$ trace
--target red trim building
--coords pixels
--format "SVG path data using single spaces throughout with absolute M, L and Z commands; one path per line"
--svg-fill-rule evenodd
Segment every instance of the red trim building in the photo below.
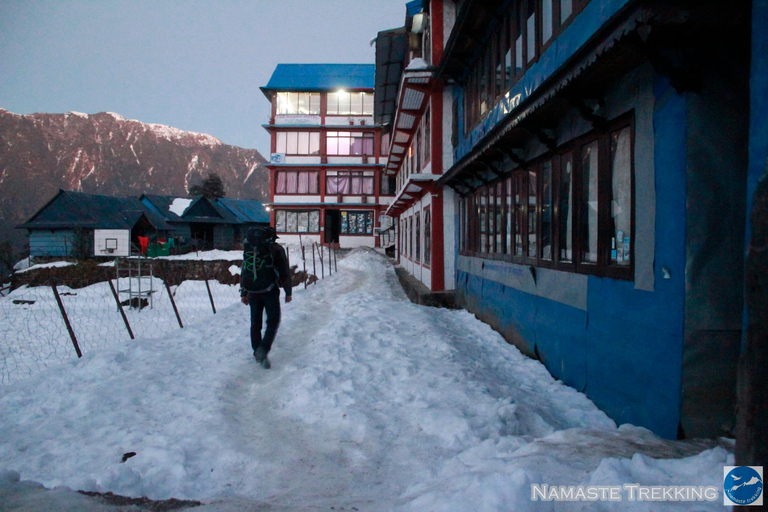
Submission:
M 454 9 L 440 1 L 426 2 L 419 1 L 406 3 L 406 22 L 404 27 L 381 32 L 377 36 L 376 102 L 375 121 L 382 125 L 383 139 L 389 141 L 389 158 L 383 173 L 395 180 L 396 194 L 385 213 L 393 219 L 392 231 L 396 231 L 397 253 L 399 266 L 411 277 L 410 281 L 424 293 L 445 292 L 454 289 L 455 240 L 453 230 L 454 191 L 448 187 L 438 186 L 437 182 L 453 163 L 450 140 L 450 130 L 444 129 L 444 121 L 450 122 L 453 102 L 451 88 L 435 80 L 435 64 L 441 62 L 444 44 L 444 9 Z
M 362 246 L 379 246 L 379 231 L 388 227 L 388 220 L 383 214 L 394 196 L 394 180 L 383 174 L 388 143 L 382 144 L 382 127 L 374 122 L 374 64 L 279 64 L 267 85 L 261 89 L 272 105 L 269 123 L 263 126 L 271 133 L 270 161 L 267 166 L 270 172 L 270 209 L 271 221 L 284 243 L 315 242 L 346 248 Z

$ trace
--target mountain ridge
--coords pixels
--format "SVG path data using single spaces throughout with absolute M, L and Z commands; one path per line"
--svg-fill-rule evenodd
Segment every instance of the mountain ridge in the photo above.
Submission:
M 11 239 L 17 252 L 25 246 L 26 232 L 14 228 L 29 218 L 61 189 L 97 194 L 124 196 L 149 194 L 186 196 L 189 186 L 201 182 L 207 174 L 215 173 L 221 177 L 228 197 L 265 201 L 269 196 L 269 181 L 264 158 L 257 150 L 228 145 L 212 135 L 182 130 L 169 126 L 132 120 L 112 112 L 85 114 L 80 112 L 19 114 L 0 108 L 0 240 Z

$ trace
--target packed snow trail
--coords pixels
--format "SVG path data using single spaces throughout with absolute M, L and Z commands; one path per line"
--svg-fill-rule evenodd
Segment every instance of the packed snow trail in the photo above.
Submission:
M 428 308 L 410 303 L 400 289 L 390 263 L 373 251 L 358 250 L 338 263 L 339 272 L 306 290 L 296 288 L 293 302 L 283 306 L 283 320 L 271 355 L 273 369 L 264 371 L 253 359 L 248 339 L 249 309 L 237 304 L 202 322 L 162 339 L 138 340 L 115 350 L 102 350 L 0 390 L 0 470 L 17 470 L 24 481 L 137 497 L 193 499 L 207 503 L 199 510 L 353 510 L 473 511 L 580 510 L 583 503 L 531 502 L 530 484 L 581 485 L 721 485 L 722 466 L 734 459 L 727 449 L 700 443 L 663 441 L 642 428 L 616 426 L 583 395 L 553 379 L 541 364 L 526 357 L 467 312 Z M 622 503 L 633 510 L 721 510 L 721 503 L 634 503 Z M 589 509 L 615 510 L 616 503 L 587 503 Z M 121 463 L 125 452 L 137 455 Z

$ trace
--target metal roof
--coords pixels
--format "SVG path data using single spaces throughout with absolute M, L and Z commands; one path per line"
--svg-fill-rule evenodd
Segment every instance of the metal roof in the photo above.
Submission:
M 104 229 L 131 229 L 143 214 L 155 228 L 161 230 L 174 230 L 163 217 L 150 209 L 136 197 L 118 197 L 90 194 L 72 191 L 59 190 L 58 194 L 47 203 L 26 222 L 18 226 L 19 228 L 34 229 L 58 229 L 77 228 Z
M 217 201 L 231 211 L 238 220 L 243 223 L 270 223 L 270 216 L 261 202 L 253 200 L 238 200 L 222 198 Z
M 407 50 L 407 34 L 405 26 L 400 28 L 378 32 L 376 40 L 376 68 L 375 83 L 376 87 L 374 99 L 374 123 L 383 125 L 391 123 L 394 117 L 399 87 Z
M 270 91 L 323 91 L 339 89 L 349 89 L 353 90 L 368 89 L 373 89 L 375 85 L 375 64 L 278 64 L 267 85 L 260 89 L 269 98 Z

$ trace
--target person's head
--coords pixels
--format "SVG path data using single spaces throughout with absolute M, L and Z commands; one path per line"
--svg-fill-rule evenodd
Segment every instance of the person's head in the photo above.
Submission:
M 262 243 L 269 243 L 274 242 L 277 237 L 276 230 L 270 226 L 259 226 L 250 229 L 247 234 L 247 239 L 253 247 Z

